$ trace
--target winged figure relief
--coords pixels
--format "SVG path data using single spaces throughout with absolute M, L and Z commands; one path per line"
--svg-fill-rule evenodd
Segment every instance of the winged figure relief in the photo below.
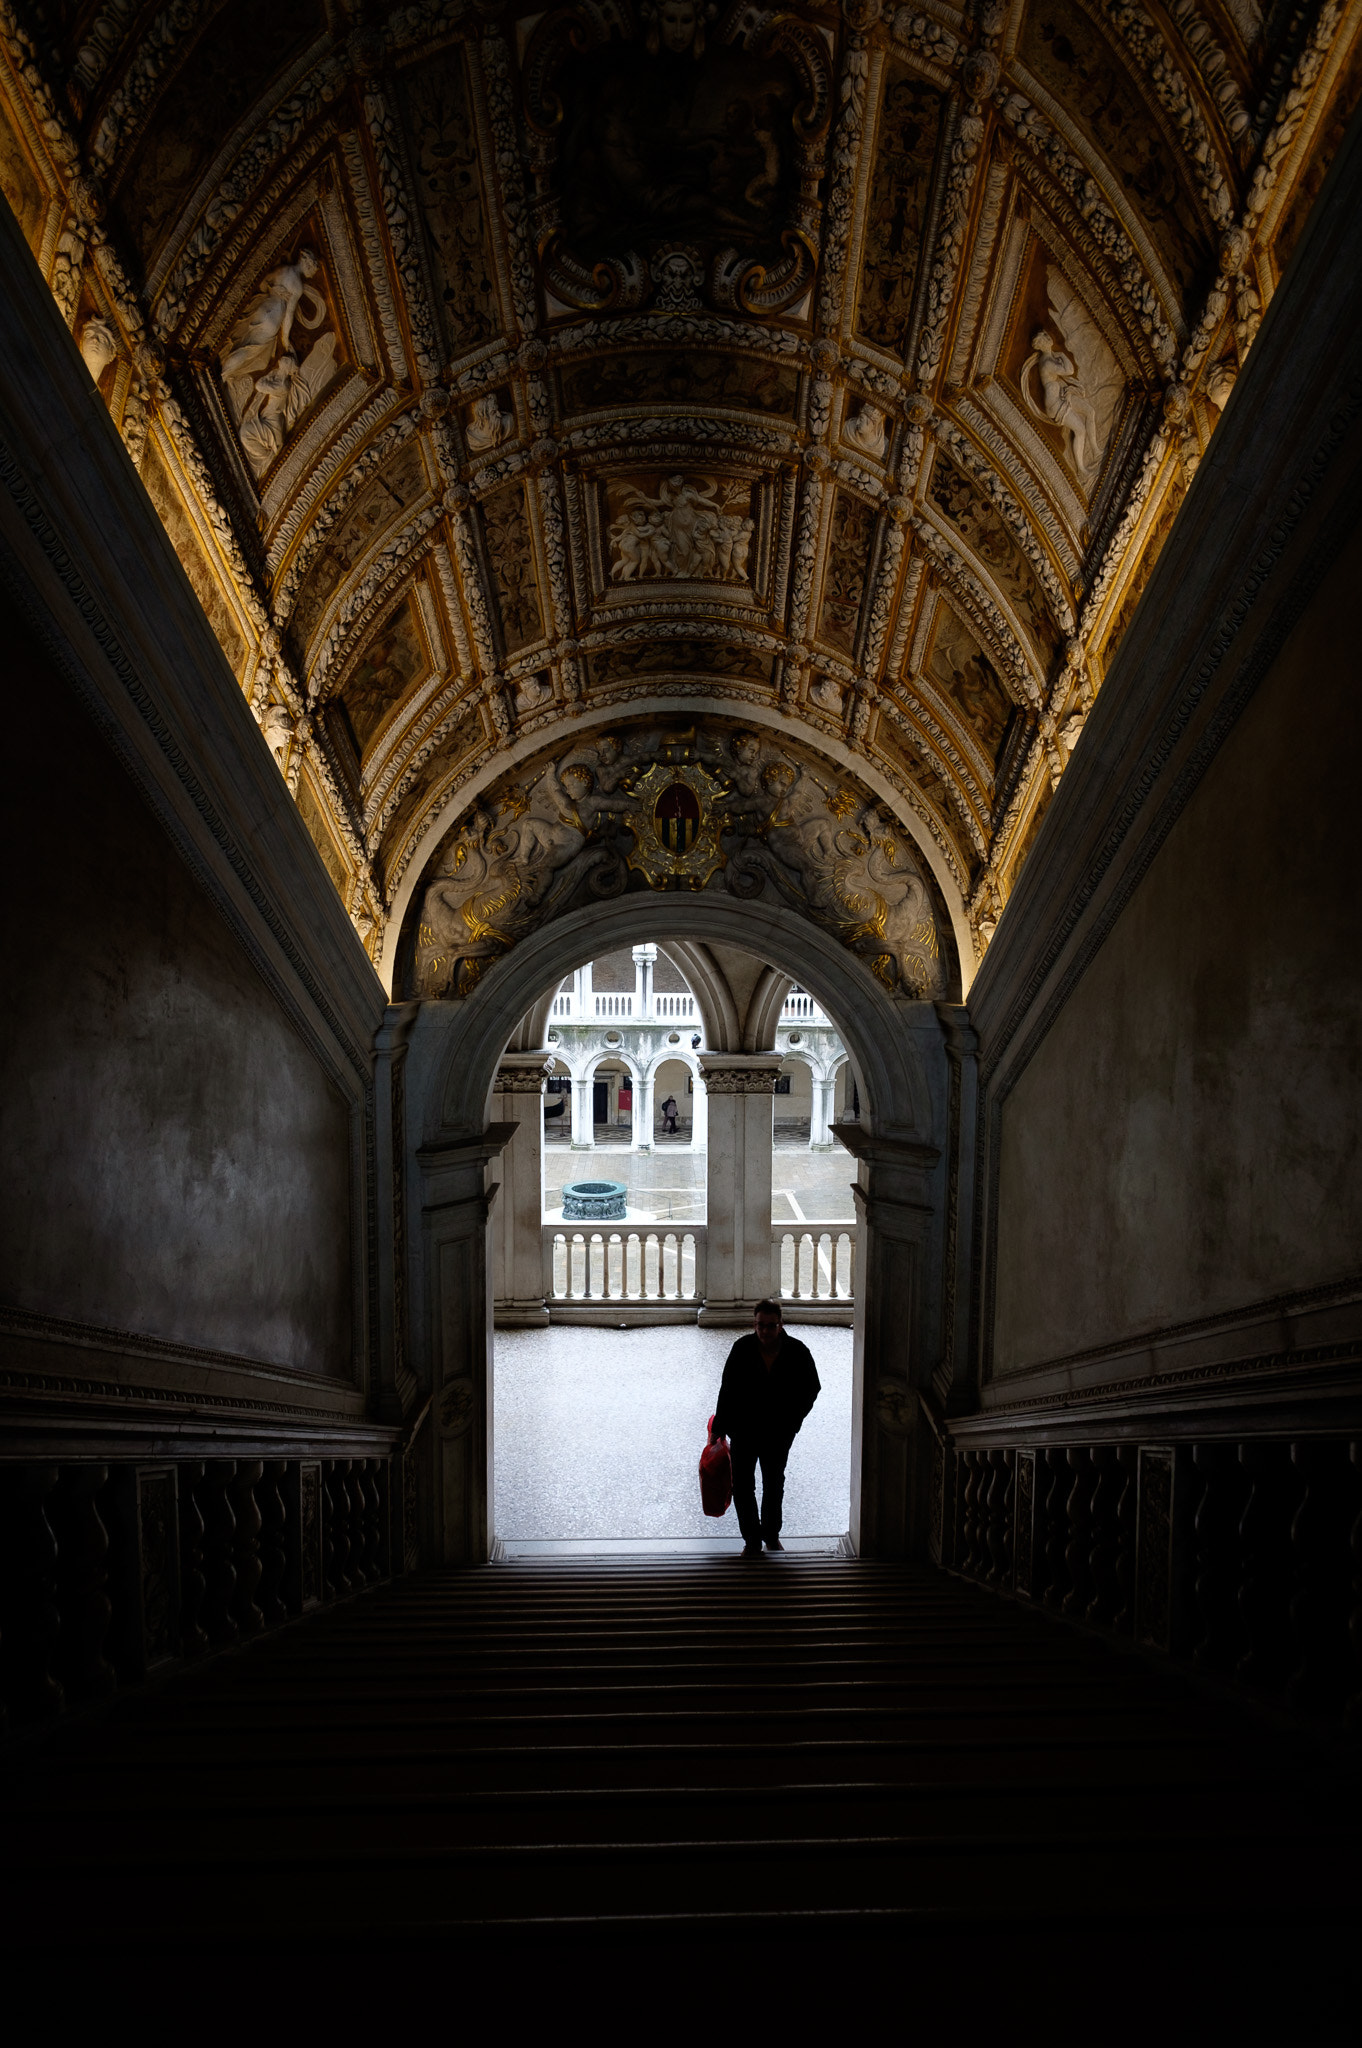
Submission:
M 1047 275 L 1047 293 L 1053 331 L 1039 328 L 1032 337 L 1032 351 L 1021 369 L 1020 384 L 1027 407 L 1034 416 L 1059 427 L 1066 433 L 1071 464 L 1085 493 L 1094 484 L 1124 390 L 1124 380 L 1115 357 L 1074 288 L 1058 266 L 1050 264 Z

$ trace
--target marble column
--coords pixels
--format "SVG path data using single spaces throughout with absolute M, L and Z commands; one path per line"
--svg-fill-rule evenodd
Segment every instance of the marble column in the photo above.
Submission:
M 657 947 L 653 944 L 644 944 L 632 948 L 632 956 L 635 967 L 635 991 L 634 1020 L 640 1023 L 648 1021 L 652 1018 L 654 969 L 657 956 Z
M 826 1079 L 814 1073 L 811 1080 L 810 1150 L 831 1151 L 833 1143 L 830 1128 L 832 1119 L 835 1089 L 835 1076 Z
M 916 1390 L 929 1388 L 934 1336 L 928 1305 L 934 1298 L 932 1266 L 938 1235 L 941 1153 L 931 1145 L 873 1137 L 859 1125 L 836 1124 L 834 1134 L 857 1159 L 858 1173 L 854 1191 L 858 1214 L 853 1365 L 851 1538 L 859 1556 L 896 1559 L 923 1554 L 929 1512 L 931 1433 L 922 1414 Z
M 583 1078 L 574 1076 L 572 1084 L 572 1126 L 571 1149 L 594 1149 L 593 1074 Z
M 749 1055 L 701 1054 L 700 1063 L 707 1092 L 707 1257 L 705 1299 L 697 1320 L 707 1326 L 732 1327 L 750 1324 L 755 1303 L 772 1289 L 771 1203 L 773 1094 L 782 1059 L 776 1053 Z
M 632 1149 L 646 1153 L 653 1150 L 654 1107 L 654 1077 L 652 1071 L 644 1068 L 641 1060 L 639 1072 L 633 1083 L 633 1110 Z
M 488 1562 L 493 1538 L 491 1522 L 492 1392 L 492 1283 L 489 1216 L 500 1187 L 489 1170 L 519 1130 L 514 1123 L 490 1125 L 480 1138 L 431 1144 L 418 1151 L 428 1281 L 435 1461 L 436 1555 L 448 1565 Z
M 550 1053 L 504 1055 L 496 1076 L 492 1113 L 496 1121 L 515 1126 L 517 1135 L 502 1155 L 501 1193 L 492 1214 L 494 1314 L 498 1328 L 548 1327 L 550 1319 L 545 1300 L 542 1242 L 542 1184 L 543 1086 L 554 1061 Z

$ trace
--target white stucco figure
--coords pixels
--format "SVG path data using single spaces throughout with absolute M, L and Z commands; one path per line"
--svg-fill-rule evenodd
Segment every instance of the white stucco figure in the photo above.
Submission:
M 242 445 L 255 474 L 260 477 L 281 452 L 286 436 L 334 374 L 335 334 L 329 331 L 318 340 L 301 363 L 292 351 L 283 351 L 273 366 L 254 380 L 253 393 L 241 416 L 238 429 Z
M 1067 436 L 1070 461 L 1085 492 L 1095 480 L 1124 389 L 1124 381 L 1115 358 L 1088 311 L 1061 270 L 1051 264 L 1048 274 L 1048 297 L 1054 328 L 1040 328 L 1032 335 L 1032 350 L 1020 372 L 1020 387 L 1028 408 L 1034 416 L 1061 428 Z
M 321 326 L 328 312 L 321 292 L 309 282 L 321 267 L 315 251 L 303 247 L 294 262 L 280 266 L 267 275 L 249 306 L 233 326 L 230 343 L 221 360 L 221 374 L 239 421 L 254 393 L 256 379 L 267 371 L 277 349 L 282 354 L 290 350 L 294 323 L 313 330 Z
M 502 409 L 495 393 L 487 393 L 476 400 L 471 408 L 466 433 L 469 448 L 475 453 L 482 453 L 498 445 L 508 437 L 514 424 L 513 414 Z
M 118 344 L 113 329 L 107 321 L 97 316 L 86 320 L 82 327 L 79 342 L 80 353 L 96 385 L 109 364 L 118 356 Z
M 882 460 L 887 442 L 887 425 L 885 413 L 875 406 L 865 404 L 844 424 L 843 437 L 846 442 L 877 461 Z

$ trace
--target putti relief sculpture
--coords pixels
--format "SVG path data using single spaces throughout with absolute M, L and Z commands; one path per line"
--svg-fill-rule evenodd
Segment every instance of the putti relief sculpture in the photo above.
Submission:
M 608 535 L 613 555 L 610 576 L 620 582 L 655 578 L 745 581 L 755 521 L 737 508 L 750 503 L 750 488 L 703 477 L 691 481 L 677 474 L 667 479 L 653 498 L 630 486 L 621 494 L 625 509 L 611 524 Z

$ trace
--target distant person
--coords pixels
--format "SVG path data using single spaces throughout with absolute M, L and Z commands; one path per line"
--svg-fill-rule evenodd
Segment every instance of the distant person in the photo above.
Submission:
M 674 1095 L 669 1095 L 662 1105 L 663 1129 L 663 1134 L 675 1134 L 678 1130 L 678 1106 Z
M 754 1332 L 735 1342 L 725 1364 L 709 1441 L 729 1437 L 733 1476 L 733 1496 L 746 1556 L 760 1555 L 764 1540 L 767 1551 L 780 1552 L 785 1470 L 791 1444 L 822 1389 L 809 1348 L 784 1331 L 782 1309 L 776 1300 L 762 1299 L 754 1310 Z M 760 1513 L 756 1503 L 755 1472 L 760 1461 L 763 1493 Z

